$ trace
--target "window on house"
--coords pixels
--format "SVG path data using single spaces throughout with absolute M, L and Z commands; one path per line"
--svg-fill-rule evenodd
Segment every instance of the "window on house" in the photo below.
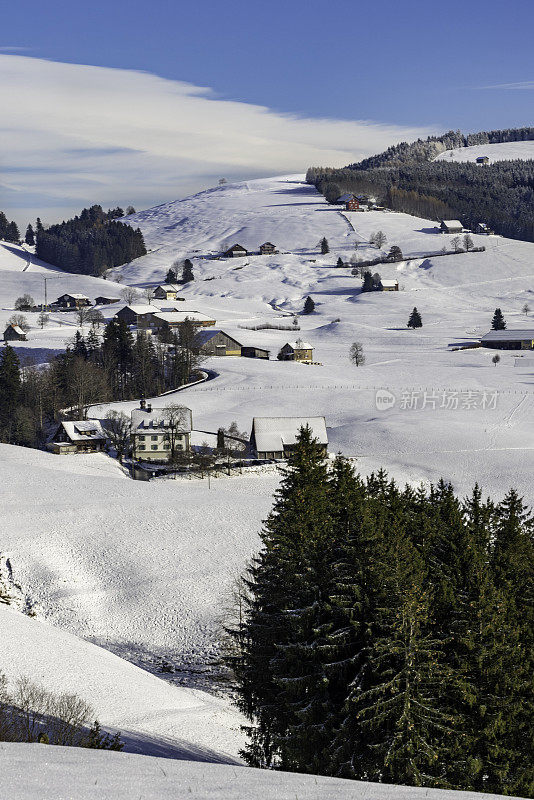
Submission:
M 139 441 L 145 441 L 145 436 L 143 435 L 139 435 L 141 436 L 138 436 Z
M 158 437 L 157 435 L 152 435 L 151 438 L 152 441 L 156 440 L 157 442 Z
M 164 443 L 163 448 L 164 449 L 168 450 L 169 448 L 170 450 L 170 444 L 168 443 Z
M 144 450 L 146 449 L 144 444 L 140 444 L 138 448 L 140 450 Z
M 158 446 L 156 445 L 151 445 L 151 449 L 153 450 L 157 450 L 158 448 Z

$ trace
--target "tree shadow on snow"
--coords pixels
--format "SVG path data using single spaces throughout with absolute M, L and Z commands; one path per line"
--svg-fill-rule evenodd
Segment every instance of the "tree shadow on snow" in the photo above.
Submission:
M 221 754 L 211 749 L 199 746 L 184 740 L 174 740 L 163 737 L 153 736 L 139 732 L 127 731 L 120 731 L 121 739 L 124 744 L 123 752 L 145 755 L 156 757 L 210 763 L 241 765 L 238 760 L 229 756 Z

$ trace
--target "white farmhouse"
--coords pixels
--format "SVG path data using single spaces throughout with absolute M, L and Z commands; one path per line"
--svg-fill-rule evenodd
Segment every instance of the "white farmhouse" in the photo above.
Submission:
M 131 424 L 130 433 L 133 460 L 167 462 L 171 456 L 180 453 L 189 452 L 191 447 L 192 411 L 187 407 L 154 408 L 141 399 L 139 409 L 134 409 L 131 414 Z

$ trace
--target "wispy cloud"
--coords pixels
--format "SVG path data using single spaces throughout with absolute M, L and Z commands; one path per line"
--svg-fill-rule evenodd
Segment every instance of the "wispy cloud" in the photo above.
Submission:
M 32 48 L 24 46 L 16 46 L 0 45 L 0 52 L 26 51 L 30 51 Z
M 488 85 L 475 87 L 476 89 L 487 90 L 530 90 L 534 89 L 534 80 L 527 81 L 523 81 L 517 82 Z
M 373 122 L 310 118 L 280 113 L 266 107 L 216 98 L 210 89 L 141 72 L 54 62 L 42 59 L 0 54 L 0 108 L 0 149 L 3 165 L 9 173 L 9 188 L 2 191 L 0 207 L 27 210 L 40 209 L 42 216 L 51 220 L 68 209 L 76 209 L 87 203 L 134 203 L 139 208 L 173 199 L 212 184 L 221 175 L 231 179 L 304 171 L 308 165 L 340 166 L 380 151 L 391 144 L 428 135 L 436 131 Z

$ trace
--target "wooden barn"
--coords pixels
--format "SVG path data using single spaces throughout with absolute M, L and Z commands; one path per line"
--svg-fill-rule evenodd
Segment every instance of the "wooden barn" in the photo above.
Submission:
M 490 160 L 491 159 L 487 156 L 480 156 L 476 158 L 476 163 L 479 164 L 484 165 L 489 164 Z
M 491 331 L 481 337 L 481 345 L 486 348 L 506 350 L 534 350 L 534 328 L 529 329 L 511 329 Z
M 163 284 L 156 287 L 153 293 L 153 298 L 160 300 L 176 300 L 177 295 L 178 291 L 178 287 L 171 284 Z
M 128 326 L 134 326 L 140 329 L 146 329 L 151 327 L 153 323 L 153 315 L 160 312 L 157 307 L 146 304 L 133 304 L 125 306 L 119 310 L 115 316 L 117 319 L 125 321 Z
M 248 255 L 248 251 L 240 245 L 236 243 L 224 253 L 224 257 L 228 258 L 239 257 L 244 257 Z
M 286 343 L 281 349 L 278 355 L 278 360 L 286 360 L 303 362 L 308 361 L 312 361 L 313 357 L 313 349 L 310 343 L 300 340 Z
M 242 350 L 240 343 L 222 330 L 203 330 L 198 333 L 196 339 L 198 343 L 200 351 L 205 355 L 210 356 L 241 356 Z
M 120 302 L 120 298 L 114 297 L 103 296 L 99 296 L 95 298 L 95 305 L 107 305 L 116 303 Z
M 4 331 L 3 338 L 5 342 L 12 341 L 26 341 L 27 339 L 26 333 L 24 331 L 19 325 L 9 324 Z
M 269 255 L 279 253 L 275 245 L 270 242 L 266 242 L 259 246 L 259 251 L 260 255 Z
M 442 233 L 454 234 L 455 233 L 462 233 L 464 229 L 462 223 L 458 220 L 442 220 L 440 224 L 440 229 Z
M 216 320 L 201 313 L 196 311 L 178 311 L 164 312 L 157 310 L 151 314 L 151 324 L 156 330 L 167 325 L 172 329 L 177 327 L 187 321 L 192 322 L 201 327 L 210 327 L 216 325 Z
M 57 299 L 53 305 L 59 309 L 70 310 L 76 310 L 82 307 L 90 306 L 91 304 L 89 298 L 82 294 L 64 294 Z
M 309 426 L 321 452 L 326 454 L 328 443 L 325 418 L 321 417 L 255 417 L 253 420 L 250 440 L 251 448 L 258 459 L 281 459 L 285 458 L 294 450 L 301 427 Z
M 399 285 L 397 280 L 381 279 L 380 283 L 381 283 L 383 291 L 399 291 Z

